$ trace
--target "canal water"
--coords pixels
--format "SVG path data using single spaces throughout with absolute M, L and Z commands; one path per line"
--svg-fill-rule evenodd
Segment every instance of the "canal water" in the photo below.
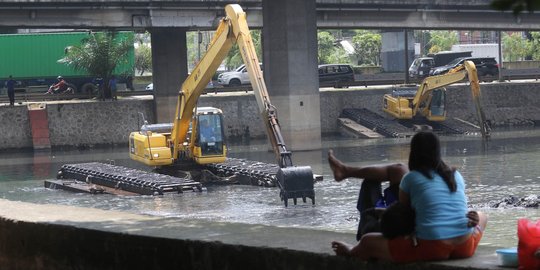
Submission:
M 323 175 L 324 180 L 315 184 L 316 204 L 312 206 L 310 200 L 305 204 L 300 201 L 298 205 L 285 208 L 279 198 L 279 189 L 238 185 L 228 186 L 209 186 L 204 193 L 189 192 L 177 195 L 155 196 L 125 196 L 78 194 L 60 190 L 44 189 L 44 179 L 54 179 L 61 164 L 101 161 L 144 170 L 149 169 L 129 160 L 126 147 L 115 147 L 104 149 L 78 150 L 54 150 L 50 152 L 13 152 L 0 154 L 0 197 L 5 199 L 43 204 L 58 204 L 116 210 L 155 216 L 268 225 L 284 227 L 293 227 L 351 233 L 356 233 L 358 216 L 355 206 L 361 179 L 348 179 L 339 183 L 334 181 L 326 161 L 327 149 L 334 149 L 336 156 L 349 164 L 361 166 L 377 163 L 406 162 L 408 157 L 409 139 L 381 139 L 369 140 L 328 137 L 323 139 L 323 150 L 293 153 L 293 161 L 298 165 L 310 165 L 315 173 Z M 463 136 L 441 137 L 444 160 L 459 169 L 466 181 L 470 207 L 489 213 L 488 228 L 480 245 L 499 247 L 517 246 L 517 220 L 521 218 L 540 219 L 539 209 L 510 208 L 504 209 L 489 208 L 489 203 L 500 200 L 508 195 L 523 196 L 540 194 L 540 130 L 495 132 L 491 141 L 485 144 L 478 136 Z M 246 145 L 230 145 L 230 156 L 274 163 L 274 157 L 265 141 L 252 141 Z

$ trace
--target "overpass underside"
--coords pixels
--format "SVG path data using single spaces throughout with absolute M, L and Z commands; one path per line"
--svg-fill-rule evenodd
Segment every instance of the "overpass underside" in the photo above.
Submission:
M 107 2 L 101 1 L 83 1 L 77 0 L 40 2 L 27 0 L 12 1 L 0 1 L 0 26 L 19 28 L 100 28 L 141 29 L 156 27 L 180 27 L 188 29 L 215 29 L 220 18 L 224 16 L 224 2 L 218 1 L 128 1 L 120 0 Z M 540 16 L 536 13 L 525 12 L 516 17 L 510 12 L 495 11 L 490 5 L 491 0 L 461 1 L 444 1 L 434 4 L 427 0 L 417 1 L 384 1 L 370 0 L 348 1 L 312 0 L 316 7 L 316 23 L 318 28 L 369 28 L 452 29 L 505 30 L 540 30 Z M 253 28 L 263 26 L 263 0 L 248 0 L 241 3 L 242 7 L 248 14 L 248 24 Z M 287 7 L 283 4 L 278 12 L 287 13 Z M 269 19 L 274 21 L 276 15 Z

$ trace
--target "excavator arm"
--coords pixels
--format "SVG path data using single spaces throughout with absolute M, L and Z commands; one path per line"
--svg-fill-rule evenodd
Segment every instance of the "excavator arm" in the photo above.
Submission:
M 302 198 L 305 203 L 307 198 L 311 198 L 313 205 L 315 202 L 313 184 L 314 180 L 312 171 L 309 166 L 293 167 L 291 153 L 287 148 L 283 138 L 277 116 L 277 110 L 271 103 L 264 80 L 260 66 L 251 37 L 247 23 L 246 15 L 238 5 L 226 5 L 226 13 L 230 20 L 233 32 L 251 81 L 252 87 L 256 98 L 260 113 L 267 130 L 267 134 L 270 141 L 280 168 L 277 174 L 277 183 L 280 188 L 280 196 L 287 207 L 289 197 L 292 198 L 296 205 L 296 198 Z
M 291 157 L 291 153 L 287 148 L 283 138 L 277 117 L 277 110 L 271 103 L 255 49 L 247 24 L 246 15 L 238 5 L 228 5 L 226 9 L 227 14 L 231 19 L 232 28 L 244 62 L 250 78 L 251 83 L 261 116 L 266 126 L 268 136 L 271 143 L 280 167 L 283 168 L 293 166 Z
M 432 96 L 431 94 L 433 90 L 441 88 L 457 82 L 461 81 L 466 78 L 467 73 L 463 70 L 457 70 L 443 75 L 427 77 L 422 83 L 418 89 L 414 98 L 412 101 L 413 108 L 412 113 L 413 117 L 420 110 L 424 116 L 430 118 L 429 109 L 431 101 Z M 432 120 L 439 120 L 437 119 L 429 119 Z

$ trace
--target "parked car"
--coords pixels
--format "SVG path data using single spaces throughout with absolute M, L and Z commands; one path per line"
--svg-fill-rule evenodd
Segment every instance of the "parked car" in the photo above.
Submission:
M 238 87 L 238 86 L 250 84 L 250 81 L 248 73 L 246 68 L 245 65 L 241 65 L 233 71 L 221 73 L 218 77 L 216 82 L 220 85 L 227 86 L 231 86 Z M 263 65 L 261 62 L 260 65 L 261 70 L 263 70 Z
M 434 67 L 434 58 L 430 57 L 422 57 L 414 60 L 410 67 L 408 71 L 409 73 L 409 77 L 412 78 L 421 79 L 429 76 L 430 69 Z
M 499 66 L 497 62 L 494 57 L 462 57 L 454 60 L 447 65 L 439 67 L 432 68 L 429 75 L 438 75 L 443 74 L 463 63 L 464 61 L 468 60 L 472 61 L 475 65 L 478 73 L 479 80 L 484 81 L 491 81 L 499 76 Z
M 351 66 L 346 64 L 327 64 L 318 66 L 319 82 L 320 85 L 330 85 L 336 87 L 334 88 L 348 87 L 348 83 L 354 82 L 354 72 Z

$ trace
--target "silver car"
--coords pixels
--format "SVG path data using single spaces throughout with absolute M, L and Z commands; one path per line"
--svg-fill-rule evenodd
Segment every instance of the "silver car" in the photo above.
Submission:
M 217 82 L 219 85 L 228 86 L 238 87 L 238 86 L 250 84 L 249 75 L 245 66 L 246 65 L 241 65 L 233 71 L 221 73 L 218 77 Z M 260 65 L 261 70 L 263 70 L 263 65 L 261 62 Z

